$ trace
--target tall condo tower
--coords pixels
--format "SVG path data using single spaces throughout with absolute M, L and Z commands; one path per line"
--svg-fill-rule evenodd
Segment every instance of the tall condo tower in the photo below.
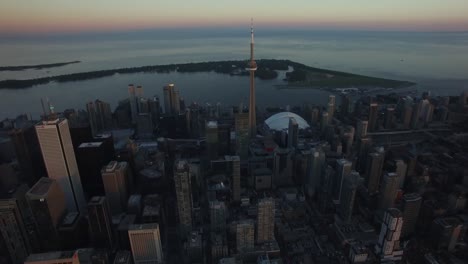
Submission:
M 251 28 L 251 32 L 250 55 L 250 61 L 248 65 L 247 69 L 250 73 L 250 86 L 249 109 L 249 129 L 250 137 L 255 137 L 257 129 L 256 128 L 256 114 L 255 91 L 255 74 L 254 74 L 257 69 L 257 65 L 254 59 L 254 38 L 253 21 L 252 19 Z

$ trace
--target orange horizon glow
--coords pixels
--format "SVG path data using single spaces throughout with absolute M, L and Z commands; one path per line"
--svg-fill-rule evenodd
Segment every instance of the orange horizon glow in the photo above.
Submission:
M 468 8 L 468 0 L 447 0 L 443 2 L 436 0 L 425 0 L 425 4 L 398 0 L 389 1 L 355 0 L 351 3 L 343 0 L 316 3 L 306 0 L 277 1 L 273 0 L 238 0 L 234 2 L 203 0 L 188 2 L 174 1 L 140 0 L 134 3 L 125 0 L 101 1 L 84 0 L 76 1 L 55 0 L 39 1 L 27 1 L 3 0 L 0 4 L 0 33 L 38 34 L 137 30 L 142 29 L 222 27 L 248 27 L 251 17 L 254 17 L 256 27 L 277 27 L 321 29 L 424 31 L 468 31 L 468 17 L 465 12 Z

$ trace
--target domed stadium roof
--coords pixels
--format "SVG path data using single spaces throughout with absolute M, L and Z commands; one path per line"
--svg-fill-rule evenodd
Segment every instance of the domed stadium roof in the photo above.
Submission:
M 298 123 L 299 129 L 304 129 L 309 128 L 308 124 L 303 118 L 296 114 L 291 112 L 281 112 L 271 116 L 271 117 L 265 120 L 265 124 L 272 130 L 280 131 L 287 130 L 288 130 L 289 124 L 289 120 L 292 116 L 296 121 Z

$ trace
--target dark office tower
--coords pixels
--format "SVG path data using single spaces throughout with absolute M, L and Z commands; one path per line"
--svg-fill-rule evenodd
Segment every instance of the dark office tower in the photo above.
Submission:
M 393 107 L 388 107 L 386 108 L 385 117 L 385 121 L 384 123 L 385 129 L 391 129 L 393 128 L 394 116 L 395 112 L 395 108 Z
M 182 233 L 187 233 L 191 231 L 192 223 L 192 205 L 191 182 L 191 174 L 189 165 L 186 160 L 177 160 L 174 165 L 174 180 L 176 193 L 178 213 L 179 217 L 179 221 L 182 229 Z
M 351 221 L 351 217 L 352 217 L 355 199 L 357 187 L 358 187 L 360 179 L 360 175 L 357 171 L 352 171 L 349 176 L 345 178 L 343 182 L 343 186 L 340 203 L 338 212 L 340 216 L 343 220 L 348 222 Z
M 320 129 L 322 133 L 324 133 L 326 129 L 330 122 L 329 115 L 329 113 L 325 111 L 323 112 L 322 113 L 321 118 Z
M 139 113 L 148 113 L 150 112 L 149 105 L 149 100 L 146 98 L 139 98 L 138 103 L 138 109 Z
M 249 133 L 249 127 L 248 113 L 243 113 L 241 108 L 240 110 L 239 108 L 239 112 L 235 114 L 235 125 L 236 147 L 236 151 L 237 155 L 239 155 L 241 159 L 245 160 L 248 156 Z
M 225 160 L 229 163 L 229 170 L 231 178 L 232 198 L 232 200 L 237 202 L 240 201 L 240 196 L 241 186 L 240 181 L 241 183 L 240 176 L 240 160 L 239 156 L 225 156 Z
M 114 234 L 112 228 L 112 218 L 106 198 L 102 196 L 95 196 L 90 199 L 88 206 L 88 213 L 90 234 L 93 242 L 94 247 L 99 248 L 113 248 L 115 244 L 114 238 Z
M 41 251 L 50 251 L 60 249 L 58 227 L 62 219 L 66 212 L 66 200 L 64 194 L 56 180 L 43 177 L 27 192 L 26 196 L 32 215 L 35 220 Z
M 179 92 L 177 88 L 174 84 L 169 84 L 165 86 L 164 86 L 163 90 L 164 96 L 164 100 L 165 114 L 168 115 L 175 115 L 179 114 L 180 110 L 180 107 Z
M 109 151 L 106 147 L 104 142 L 88 142 L 86 143 L 82 143 L 77 150 L 76 156 L 77 154 L 78 167 L 80 172 L 82 185 L 86 196 L 90 197 L 104 194 L 104 188 L 101 175 L 101 168 L 108 163 L 113 159 L 114 153 Z
M 402 206 L 403 218 L 404 221 L 401 232 L 401 237 L 406 238 L 410 235 L 414 233 L 419 214 L 421 207 L 422 200 L 421 196 L 417 193 L 410 193 L 403 196 L 403 202 Z
M 160 107 L 160 103 L 159 98 L 155 96 L 155 97 L 148 101 L 149 108 L 151 115 L 153 123 L 153 127 L 157 127 L 159 123 L 159 120 L 161 116 L 160 110 L 161 111 Z
M 208 157 L 211 160 L 216 159 L 218 156 L 218 147 L 219 143 L 218 136 L 218 125 L 217 121 L 208 121 L 206 125 L 206 145 Z
M 410 128 L 411 124 L 413 109 L 413 107 L 409 105 L 405 105 L 403 108 L 402 113 L 402 120 L 403 128 L 408 129 Z
M 342 193 L 344 179 L 348 177 L 350 175 L 352 168 L 352 162 L 349 161 L 345 159 L 338 159 L 336 165 L 336 175 L 334 180 L 333 195 L 332 193 L 333 200 L 336 204 L 340 202 Z
M 395 205 L 394 204 L 396 197 L 397 192 L 399 188 L 399 179 L 397 174 L 392 172 L 388 173 L 388 172 L 384 175 L 380 194 L 380 208 L 383 209 L 391 208 Z
M 351 98 L 349 94 L 343 94 L 341 97 L 341 108 L 340 110 L 343 117 L 348 115 L 350 110 L 351 102 Z
M 322 173 L 324 169 L 326 156 L 324 151 L 319 147 L 311 149 L 311 158 L 309 166 L 308 164 L 307 181 L 306 179 L 307 192 L 309 196 L 313 196 L 316 194 L 317 190 L 321 183 L 321 179 Z
M 273 183 L 274 187 L 285 186 L 289 184 L 292 183 L 292 177 L 294 169 L 293 158 L 294 151 L 292 149 L 282 148 L 277 148 L 274 152 L 273 162 L 274 160 L 273 169 Z
M 379 190 L 380 178 L 381 178 L 383 166 L 385 155 L 383 150 L 375 152 L 369 154 L 367 158 L 366 177 L 367 183 L 367 187 L 369 194 L 374 194 L 378 192 Z
M 218 155 L 221 156 L 227 155 L 231 153 L 230 149 L 231 143 L 231 125 L 229 124 L 218 124 Z
M 275 217 L 275 202 L 273 198 L 262 198 L 258 203 L 257 227 L 257 237 L 256 241 L 258 245 L 265 242 L 274 241 L 275 239 L 274 235 Z
M 365 137 L 360 139 L 359 138 L 358 145 L 359 148 L 358 153 L 358 170 L 363 174 L 365 174 L 366 169 L 367 165 L 367 160 L 370 149 L 371 149 L 372 141 L 370 137 Z
M 369 107 L 369 114 L 368 129 L 370 132 L 374 132 L 377 130 L 378 112 L 378 104 L 376 103 L 371 103 Z
M 128 180 L 129 167 L 127 162 L 123 162 L 111 161 L 108 165 L 104 166 L 101 171 L 102 179 L 106 196 L 112 215 L 123 213 L 126 209 L 128 198 Z
M 129 84 L 128 88 L 129 94 L 130 108 L 132 124 L 136 122 L 136 120 L 138 112 L 137 105 L 137 101 L 136 92 L 135 88 L 133 84 Z
M 21 264 L 31 252 L 30 240 L 28 232 L 23 221 L 23 214 L 20 209 L 19 201 L 14 198 L 10 199 L 0 199 L 0 238 L 6 246 L 6 252 L 2 252 L 0 247 L 0 254 L 8 258 L 10 263 Z
M 186 106 L 185 101 L 183 97 L 182 96 L 179 100 L 180 112 L 185 112 L 186 108 Z
M 136 122 L 137 128 L 137 134 L 138 138 L 144 139 L 147 138 L 152 138 L 153 134 L 153 126 L 151 113 L 139 113 L 137 116 Z
M 209 204 L 210 212 L 210 216 L 211 230 L 216 231 L 223 231 L 226 227 L 226 219 L 227 217 L 226 206 L 224 202 L 215 200 L 217 201 L 211 201 Z
M 365 138 L 367 135 L 368 125 L 368 121 L 366 120 L 358 120 L 357 125 L 356 137 L 359 139 L 361 138 Z
M 314 107 L 311 111 L 311 116 L 310 123 L 313 124 L 319 124 L 320 116 L 320 110 L 318 108 Z
M 21 128 L 11 130 L 9 134 L 12 142 L 14 146 L 17 159 L 21 169 L 22 174 L 21 178 L 25 181 L 31 186 L 41 177 L 46 176 L 46 172 L 39 144 L 34 126 L 30 124 L 26 124 Z
M 407 165 L 403 160 L 399 159 L 397 160 L 395 160 L 394 163 L 395 171 L 398 177 L 399 187 L 399 188 L 403 188 L 405 183 L 406 176 L 407 170 Z
M 84 196 L 81 180 L 73 148 L 67 119 L 56 119 L 54 120 L 44 120 L 35 126 L 42 154 L 47 171 L 48 177 L 56 180 L 65 195 L 68 212 L 76 211 L 85 212 L 86 208 L 86 202 Z
M 463 227 L 463 223 L 461 223 L 460 219 L 456 217 L 441 217 L 434 220 L 431 227 L 430 235 L 431 241 L 433 245 L 436 250 L 448 250 L 449 252 L 453 251 L 458 243 L 461 231 Z
M 295 118 L 293 117 L 292 116 L 289 120 L 288 133 L 288 148 L 293 148 L 297 147 L 298 142 L 298 138 L 299 128 L 298 124 Z
M 90 102 L 86 104 L 87 109 L 89 122 L 92 130 L 93 135 L 108 129 L 112 128 L 113 123 L 112 118 L 112 113 L 111 109 L 110 104 L 104 102 L 99 100 L 94 101 L 96 102 Z
M 420 125 L 420 121 L 421 109 L 422 105 L 421 102 L 417 102 L 413 104 L 412 109 L 411 125 L 411 129 L 418 129 Z
M 329 95 L 327 110 L 327 111 L 329 115 L 329 124 L 333 123 L 334 116 L 336 105 L 336 100 L 334 95 Z

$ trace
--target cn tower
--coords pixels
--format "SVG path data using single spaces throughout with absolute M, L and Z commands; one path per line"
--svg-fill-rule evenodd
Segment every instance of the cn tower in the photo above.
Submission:
M 257 69 L 257 65 L 254 59 L 254 35 L 253 24 L 253 20 L 252 18 L 251 27 L 251 31 L 250 54 L 250 61 L 246 70 L 250 71 L 250 86 L 249 109 L 249 133 L 251 138 L 256 136 L 257 132 L 256 123 L 256 114 L 255 91 L 255 72 Z

